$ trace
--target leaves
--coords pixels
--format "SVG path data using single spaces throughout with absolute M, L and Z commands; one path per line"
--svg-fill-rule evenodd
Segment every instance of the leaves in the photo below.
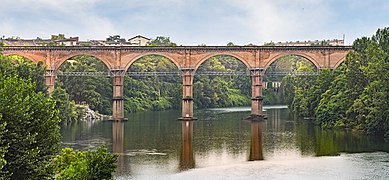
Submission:
M 53 166 L 57 174 L 55 179 L 63 180 L 67 179 L 88 180 L 104 180 L 113 179 L 113 173 L 116 169 L 117 156 L 107 152 L 107 150 L 103 145 L 95 150 L 89 150 L 86 152 L 74 151 L 70 148 L 66 148 L 62 149 L 62 155 L 57 155 L 52 161 Z
M 356 40 L 353 44 L 353 51 L 348 54 L 343 64 L 337 69 L 331 72 L 323 71 L 310 88 L 306 91 L 296 88 L 294 89 L 295 95 L 293 99 L 294 109 L 301 115 L 306 115 L 313 111 L 318 123 L 324 128 L 343 127 L 362 130 L 370 134 L 375 134 L 384 135 L 389 138 L 389 96 L 388 98 L 389 87 L 389 27 L 378 30 L 376 34 L 371 38 L 364 37 Z
M 48 167 L 51 156 L 57 152 L 60 144 L 59 124 L 58 112 L 55 108 L 55 102 L 48 97 L 45 93 L 39 92 L 35 93 L 36 85 L 30 81 L 26 81 L 16 76 L 5 77 L 0 74 L 0 105 L 0 113 L 2 117 L 1 123 L 6 123 L 6 128 L 2 140 L 2 144 L 8 144 L 9 147 L 3 158 L 8 162 L 3 168 L 3 172 L 1 176 L 13 179 L 42 179 L 51 176 L 52 172 Z

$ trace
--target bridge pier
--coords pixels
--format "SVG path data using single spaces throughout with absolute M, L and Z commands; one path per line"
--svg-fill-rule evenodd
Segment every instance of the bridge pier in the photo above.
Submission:
M 182 73 L 183 89 L 182 108 L 182 117 L 178 119 L 183 120 L 193 120 L 197 119 L 193 117 L 193 86 L 194 70 L 196 69 L 190 68 L 183 68 L 181 69 Z
M 55 73 L 53 69 L 49 69 L 51 70 L 46 70 L 45 75 L 45 84 L 48 89 L 47 90 L 49 94 L 53 92 L 54 91 L 55 83 Z
M 262 87 L 262 73 L 264 69 L 262 68 L 254 68 L 250 70 L 251 74 L 252 88 L 252 95 L 251 102 L 252 100 L 251 107 L 251 114 L 247 119 L 255 121 L 261 121 L 265 118 L 262 111 L 263 110 L 263 106 Z
M 124 115 L 124 80 L 125 70 L 119 70 L 121 69 L 117 70 L 111 70 L 111 73 L 113 77 L 113 99 L 112 120 L 117 121 L 121 121 L 125 120 Z

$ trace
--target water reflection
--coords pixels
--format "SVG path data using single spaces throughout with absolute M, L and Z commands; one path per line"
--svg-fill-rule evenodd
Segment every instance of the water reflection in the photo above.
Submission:
M 193 121 L 183 121 L 182 124 L 182 138 L 181 136 L 182 142 L 180 159 L 179 168 L 181 170 L 185 170 L 190 169 L 195 167 L 195 164 L 193 152 Z
M 118 154 L 118 161 L 117 163 L 118 167 L 116 173 L 117 176 L 119 176 L 123 174 L 129 174 L 129 164 L 126 160 L 125 154 L 123 153 L 124 151 L 124 125 L 126 125 L 122 122 L 112 122 L 112 149 L 113 153 Z
M 263 160 L 264 159 L 263 155 L 262 138 L 262 131 L 264 122 L 251 121 L 251 144 L 250 148 L 249 161 L 259 160 Z
M 311 171 L 312 164 L 318 166 L 316 175 L 322 173 L 321 167 L 332 167 L 345 165 L 346 171 L 366 162 L 369 158 L 375 161 L 373 165 L 378 164 L 375 169 L 382 173 L 387 171 L 388 166 L 383 164 L 388 162 L 389 154 L 385 153 L 372 157 L 368 154 L 357 155 L 358 159 L 349 159 L 347 153 L 374 152 L 380 151 L 389 152 L 389 143 L 380 138 L 353 131 L 335 130 L 324 130 L 307 120 L 292 119 L 287 109 L 267 109 L 266 114 L 269 118 L 264 122 L 249 122 L 241 120 L 248 116 L 250 112 L 227 112 L 213 111 L 201 116 L 197 113 L 200 120 L 192 122 L 180 122 L 175 119 L 182 112 L 174 111 L 138 113 L 132 115 L 127 122 L 97 122 L 92 127 L 81 123 L 61 128 L 64 147 L 71 147 L 81 150 L 91 149 L 104 144 L 112 144 L 112 151 L 119 155 L 116 179 L 170 179 L 170 175 L 186 169 L 192 169 L 179 174 L 189 174 L 193 172 L 204 172 L 194 175 L 192 179 L 213 179 L 207 176 L 216 172 L 221 175 L 235 175 L 242 177 L 236 179 L 255 179 L 260 176 L 266 179 L 288 179 L 283 176 L 276 178 L 268 178 L 262 174 L 292 174 L 299 170 Z M 330 174 L 336 174 L 337 172 L 324 175 L 323 179 L 336 179 Z M 316 158 L 316 156 L 340 155 L 326 160 L 326 157 Z M 266 158 L 266 161 L 256 162 L 243 162 L 249 160 L 261 160 Z M 228 173 L 225 167 L 232 167 L 234 173 Z M 346 161 L 351 163 L 338 163 L 337 159 L 341 162 Z M 223 179 L 216 175 L 214 179 Z M 176 177 L 172 179 L 189 179 Z M 313 179 L 309 177 L 300 179 Z M 235 179 L 232 177 L 224 179 Z

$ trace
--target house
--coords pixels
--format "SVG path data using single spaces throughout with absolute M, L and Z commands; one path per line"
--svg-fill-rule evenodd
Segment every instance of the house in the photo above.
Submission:
M 133 45 L 138 46 L 146 46 L 148 42 L 149 43 L 152 40 L 149 38 L 144 37 L 144 36 L 139 35 L 137 36 L 136 36 L 132 38 L 128 39 L 128 42 Z

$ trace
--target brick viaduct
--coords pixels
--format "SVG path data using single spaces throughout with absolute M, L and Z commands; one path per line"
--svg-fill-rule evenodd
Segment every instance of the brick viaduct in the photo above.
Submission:
M 114 120 L 124 120 L 124 113 L 123 86 L 124 76 L 127 70 L 135 61 L 144 56 L 151 55 L 160 55 L 169 59 L 181 70 L 183 79 L 182 110 L 182 118 L 189 120 L 193 118 L 193 83 L 194 75 L 199 66 L 206 60 L 214 56 L 221 55 L 227 55 L 232 56 L 244 63 L 251 72 L 252 88 L 252 95 L 251 116 L 254 118 L 262 117 L 262 77 L 265 71 L 273 62 L 282 57 L 288 55 L 296 55 L 304 57 L 313 63 L 318 69 L 325 68 L 336 68 L 345 58 L 351 47 L 347 46 L 187 46 L 165 47 L 128 47 L 118 46 L 114 47 L 96 46 L 87 47 L 71 46 L 50 47 L 32 46 L 9 46 L 3 48 L 3 55 L 19 55 L 27 58 L 35 62 L 42 61 L 47 68 L 45 84 L 48 86 L 49 93 L 54 90 L 55 79 L 56 73 L 62 63 L 71 58 L 78 55 L 88 55 L 96 57 L 104 63 L 110 70 L 113 75 L 113 112 L 112 116 Z

